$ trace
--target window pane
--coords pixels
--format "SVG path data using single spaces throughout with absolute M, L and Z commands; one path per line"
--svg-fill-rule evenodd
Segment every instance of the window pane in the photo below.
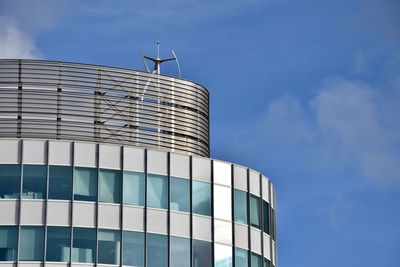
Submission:
M 148 234 L 147 239 L 147 267 L 164 267 L 168 266 L 168 241 L 167 236 L 163 235 L 155 234 Z
M 97 201 L 97 169 L 93 168 L 85 168 L 78 167 L 75 168 L 74 183 L 74 200 L 87 201 Z
M 0 165 L 0 198 L 7 199 L 15 199 L 19 198 L 20 188 L 20 165 Z
M 69 262 L 70 254 L 70 227 L 55 227 L 49 226 L 47 229 L 47 244 L 46 261 L 50 261 Z
M 144 234 L 139 232 L 123 231 L 123 265 L 139 267 L 143 267 L 144 265 Z
M 118 265 L 119 264 L 120 254 L 120 232 L 115 230 L 99 230 L 98 233 L 98 261 L 99 263 L 108 264 L 114 264 Z
M 234 211 L 235 217 L 235 221 L 240 223 L 247 224 L 247 193 L 243 191 L 235 189 Z
M 263 227 L 263 231 L 268 234 L 270 234 L 269 227 L 269 209 L 270 211 L 269 204 L 265 201 L 263 201 L 263 214 L 264 218 L 263 223 L 264 223 Z
M 116 170 L 109 170 L 101 169 L 99 173 L 99 201 L 101 202 L 114 203 L 120 203 L 121 201 L 121 172 Z
M 190 267 L 190 239 L 177 237 L 171 237 L 171 267 Z
M 259 229 L 260 229 L 260 200 L 258 197 L 251 195 L 250 200 L 250 218 L 251 226 L 255 227 Z
M 124 172 L 123 191 L 123 198 L 124 204 L 129 204 L 133 205 L 144 206 L 144 192 L 145 188 L 144 177 L 144 173 L 134 172 Z
M 268 259 L 264 258 L 264 266 L 262 267 L 271 267 L 270 261 Z
M 228 220 L 232 220 L 231 193 L 231 188 L 215 185 L 214 188 L 214 216 L 217 218 Z
M 175 210 L 179 211 L 188 212 L 190 211 L 189 207 L 190 197 L 190 181 L 186 179 L 175 178 L 171 178 L 171 210 Z
M 148 180 L 147 189 L 147 198 L 148 196 L 147 203 L 148 207 L 167 209 L 168 203 L 168 177 L 166 176 L 152 174 L 148 174 L 148 177 L 147 182 Z
M 243 249 L 237 248 L 235 248 L 235 266 L 238 267 L 248 267 L 248 251 Z
M 46 199 L 46 182 L 47 166 L 41 165 L 23 165 L 23 181 L 22 198 L 27 199 Z
M 72 168 L 65 166 L 49 166 L 49 199 L 54 199 L 71 200 L 72 178 Z
M 18 227 L 16 226 L 0 226 L 0 261 L 16 261 L 17 257 L 17 252 L 18 232 Z
M 72 261 L 74 262 L 91 263 L 95 263 L 96 251 L 96 229 L 90 228 L 73 228 L 73 238 Z
M 231 267 L 232 265 L 232 247 L 224 245 L 216 244 L 215 245 L 215 267 Z
M 21 229 L 20 253 L 20 260 L 25 261 L 43 261 L 44 243 L 44 227 L 22 226 Z
M 262 267 L 261 262 L 261 257 L 259 255 L 252 253 L 251 254 L 251 267 Z
M 212 265 L 212 245 L 210 242 L 198 240 L 193 240 L 193 267 L 211 267 Z
M 193 213 L 209 216 L 211 216 L 211 185 L 207 183 L 195 181 L 193 181 L 192 184 L 192 197 Z

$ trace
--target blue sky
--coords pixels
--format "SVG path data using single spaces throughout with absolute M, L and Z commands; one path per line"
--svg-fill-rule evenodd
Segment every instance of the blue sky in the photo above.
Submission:
M 162 56 L 168 56 L 171 49 L 176 51 L 180 60 L 183 77 L 207 86 L 211 95 L 211 135 L 213 157 L 245 165 L 264 173 L 273 181 L 278 191 L 278 219 L 279 263 L 281 267 L 378 266 L 398 267 L 400 260 L 400 11 L 400 0 L 347 0 L 325 1 L 310 0 L 182 1 L 101 1 L 0 0 L 0 57 L 17 58 L 22 57 L 80 62 L 143 69 L 140 52 L 155 55 L 155 42 L 160 39 Z M 172 64 L 165 67 L 165 74 L 176 75 L 176 67 Z

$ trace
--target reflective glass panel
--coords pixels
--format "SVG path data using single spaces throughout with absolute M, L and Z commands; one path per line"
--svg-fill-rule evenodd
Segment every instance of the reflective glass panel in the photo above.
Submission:
M 123 265 L 128 266 L 143 267 L 144 265 L 144 233 L 138 232 L 127 231 L 123 231 Z
M 20 188 L 20 176 L 21 174 L 20 165 L 16 165 L 7 164 L 3 165 L 0 165 L 0 199 L 15 199 L 19 198 Z
M 208 183 L 196 181 L 192 181 L 192 205 L 193 213 L 202 215 L 211 216 L 211 185 Z
M 174 237 L 172 235 L 171 240 L 171 267 L 190 267 L 190 239 L 186 238 Z
M 193 240 L 193 267 L 211 267 L 212 265 L 212 246 L 211 242 L 204 241 L 198 240 Z
M 16 261 L 17 257 L 17 252 L 18 232 L 18 227 L 16 226 L 0 226 L 0 261 Z
M 67 166 L 49 166 L 49 199 L 71 200 L 72 194 L 72 168 Z
M 117 265 L 119 264 L 120 254 L 120 232 L 115 230 L 105 230 L 99 229 L 98 234 L 98 263 L 107 264 L 112 264 Z
M 176 178 L 172 177 L 171 180 L 171 210 L 183 211 L 184 212 L 189 212 L 190 210 L 189 205 L 190 207 L 190 181 L 187 179 Z
M 21 261 L 43 261 L 44 243 L 44 227 L 37 226 L 21 226 L 20 252 L 19 257 Z
M 99 174 L 99 201 L 101 202 L 114 203 L 120 203 L 121 201 L 121 172 L 117 170 L 112 170 L 100 169 Z
M 168 205 L 168 177 L 166 176 L 152 174 L 148 174 L 147 183 L 147 203 L 148 207 L 167 209 Z
M 134 172 L 126 172 L 128 171 L 124 172 L 123 183 L 123 198 L 124 204 L 128 204 L 140 206 L 144 206 L 145 180 L 144 173 Z
M 252 253 L 251 254 L 251 267 L 262 267 L 261 262 L 261 257 L 259 255 Z
M 260 198 L 255 196 L 251 195 L 250 200 L 250 220 L 251 226 L 255 227 L 259 229 L 260 229 Z
M 163 235 L 155 234 L 148 234 L 147 237 L 147 267 L 167 267 L 168 265 L 168 240 L 167 236 Z
M 215 267 L 231 267 L 232 265 L 232 247 L 230 246 L 223 245 L 219 244 L 215 244 L 215 250 L 214 248 L 215 254 Z
M 270 234 L 269 227 L 269 209 L 270 211 L 269 204 L 265 201 L 263 201 L 263 217 L 264 215 L 263 221 L 264 225 L 263 226 L 263 231 L 268 234 Z
M 70 254 L 70 227 L 60 227 L 48 226 L 47 231 L 47 245 L 46 260 L 49 261 L 65 262 L 69 262 Z
M 75 167 L 74 184 L 74 200 L 85 201 L 97 201 L 97 168 L 91 168 Z
M 23 181 L 22 198 L 27 199 L 46 199 L 46 182 L 47 166 L 43 165 L 23 165 Z
M 90 263 L 94 263 L 96 256 L 96 229 L 92 228 L 73 228 L 73 239 L 72 258 L 72 262 Z
M 264 259 L 264 266 L 262 267 L 271 267 L 271 264 L 269 260 L 265 258 Z
M 234 208 L 235 222 L 244 223 L 242 224 L 247 224 L 247 193 L 243 191 L 235 189 L 234 194 L 235 194 L 234 199 Z
M 214 216 L 221 219 L 230 220 L 232 219 L 231 194 L 231 188 L 215 185 L 214 188 Z
M 248 267 L 248 251 L 243 249 L 237 248 L 235 248 L 235 266 L 238 267 Z

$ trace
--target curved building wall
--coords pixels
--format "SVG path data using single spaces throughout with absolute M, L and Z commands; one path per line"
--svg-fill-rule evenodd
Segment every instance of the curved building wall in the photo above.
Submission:
M 202 266 L 276 266 L 275 191 L 268 178 L 255 171 L 239 165 L 201 157 L 129 146 L 75 141 L 34 139 L 4 139 L 0 140 L 0 266 L 40 266 L 45 261 L 47 266 L 88 265 L 161 266 Z
M 16 60 L 0 59 L 0 138 L 10 137 L 15 138 L 41 138 L 71 140 L 124 144 L 178 152 L 202 156 L 209 156 L 209 94 L 205 88 L 190 81 L 149 73 L 117 68 L 84 64 L 33 60 Z

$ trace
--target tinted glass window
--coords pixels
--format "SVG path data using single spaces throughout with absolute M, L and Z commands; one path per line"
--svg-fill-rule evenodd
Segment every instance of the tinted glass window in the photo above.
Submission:
M 199 214 L 202 215 L 211 216 L 211 185 L 205 182 L 193 181 L 192 184 L 192 197 L 193 213 Z
M 119 264 L 120 254 L 120 233 L 119 231 L 111 230 L 99 230 L 98 233 L 98 262 L 104 264 L 112 264 L 117 265 Z
M 46 199 L 46 183 L 47 167 L 43 165 L 23 165 L 23 181 L 22 198 L 27 199 Z
M 70 250 L 70 227 L 58 227 L 48 226 L 47 231 L 47 245 L 46 260 L 48 261 L 69 262 Z
M 211 267 L 212 265 L 212 245 L 210 242 L 198 240 L 193 240 L 193 267 Z
M 215 185 L 214 188 L 214 216 L 217 218 L 228 220 L 232 220 L 231 193 L 231 188 Z
M 219 244 L 215 244 L 215 250 L 214 248 L 215 254 L 215 267 L 231 267 L 232 265 L 232 247 L 224 245 Z
M 99 201 L 101 202 L 114 203 L 120 203 L 121 201 L 121 172 L 116 170 L 109 170 L 101 169 L 99 172 Z
M 186 179 L 176 178 L 172 177 L 171 180 L 171 210 L 183 211 L 184 212 L 189 212 L 190 210 L 189 205 L 190 207 L 190 181 Z
M 243 249 L 237 248 L 235 248 L 235 266 L 238 267 L 248 267 L 248 251 Z
M 168 177 L 166 176 L 152 174 L 148 174 L 147 185 L 147 203 L 148 207 L 167 209 L 168 205 Z
M 77 167 L 75 168 L 74 183 L 74 200 L 87 201 L 97 201 L 97 168 L 87 168 Z
M 96 229 L 90 228 L 73 228 L 73 238 L 72 261 L 74 262 L 91 263 L 95 263 L 96 253 Z
M 20 165 L 9 165 L 5 164 L 7 165 L 0 165 L 0 198 L 7 199 L 15 199 L 19 198 L 20 188 Z
M 258 228 L 260 228 L 260 198 L 259 198 L 255 196 L 251 195 L 250 200 L 250 218 L 251 226 Z
M 175 237 L 171 237 L 171 267 L 190 267 L 190 240 L 186 238 Z
M 262 267 L 271 267 L 271 264 L 269 260 L 265 258 L 264 259 L 264 266 Z
M 134 172 L 124 172 L 123 191 L 123 200 L 125 204 L 128 204 L 140 206 L 144 206 L 145 181 L 144 177 L 144 173 Z
M 65 166 L 49 166 L 49 199 L 71 200 L 72 194 L 72 168 Z
M 261 257 L 259 255 L 252 253 L 251 256 L 251 267 L 262 267 L 261 262 Z
M 17 257 L 17 252 L 18 232 L 18 227 L 16 226 L 0 226 L 0 261 L 16 261 Z
M 22 226 L 21 229 L 20 253 L 19 256 L 20 260 L 25 261 L 43 261 L 44 243 L 44 228 L 42 227 L 26 226 Z
M 155 234 L 148 234 L 147 239 L 147 267 L 167 267 L 168 265 L 168 241 L 167 236 L 163 235 Z
M 268 234 L 270 234 L 269 227 L 269 209 L 270 211 L 269 204 L 265 201 L 263 201 L 263 217 L 264 215 L 263 221 L 264 225 L 263 226 L 263 231 Z
M 144 234 L 139 232 L 125 231 L 123 231 L 123 265 L 129 266 L 142 267 L 144 266 Z
M 247 224 L 247 193 L 243 191 L 235 189 L 234 206 L 235 221 L 240 223 Z

